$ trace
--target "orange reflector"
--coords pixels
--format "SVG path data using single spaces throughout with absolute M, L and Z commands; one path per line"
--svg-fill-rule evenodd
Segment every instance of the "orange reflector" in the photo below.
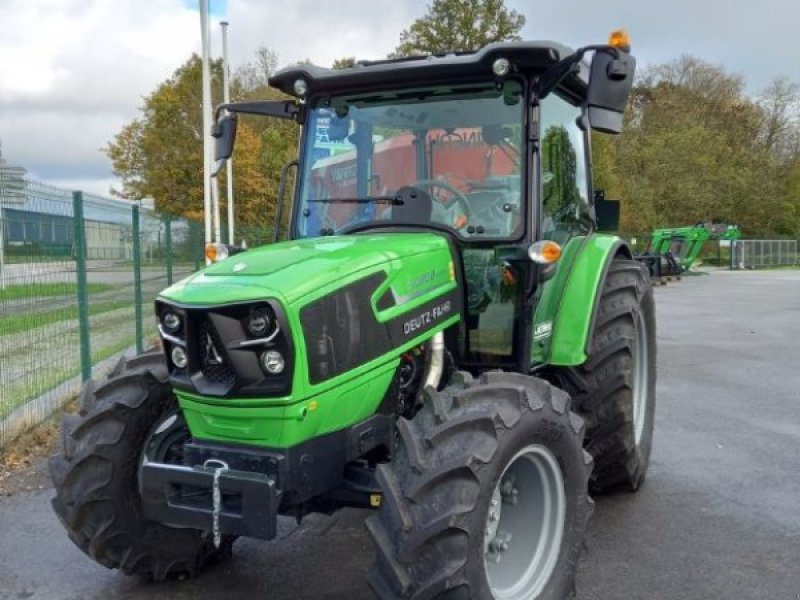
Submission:
M 454 226 L 454 228 L 459 229 L 460 229 L 467 225 L 468 221 L 467 215 L 461 214 L 455 219 Z
M 517 282 L 517 278 L 515 274 L 510 266 L 507 266 L 502 269 L 502 278 L 503 282 L 506 287 L 513 287 Z
M 531 260 L 536 263 L 541 264 L 550 264 L 555 262 L 560 258 L 562 251 L 560 245 L 555 242 L 548 240 L 542 240 L 531 245 L 528 252 Z
M 209 262 L 213 263 L 228 258 L 229 254 L 228 248 L 225 244 L 217 243 L 209 243 L 205 249 L 205 255 Z
M 608 44 L 612 47 L 626 52 L 630 52 L 631 46 L 630 36 L 626 30 L 622 29 L 611 31 Z

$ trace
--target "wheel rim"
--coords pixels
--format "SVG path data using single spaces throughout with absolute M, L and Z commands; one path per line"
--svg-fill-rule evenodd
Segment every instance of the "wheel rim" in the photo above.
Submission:
M 633 409 L 634 439 L 638 446 L 644 430 L 647 410 L 649 375 L 648 366 L 649 362 L 647 337 L 648 333 L 643 313 L 639 311 L 636 315 L 635 331 L 633 392 Z
M 182 464 L 182 444 L 189 440 L 191 436 L 185 421 L 180 411 L 175 411 L 166 415 L 158 421 L 149 434 L 144 444 L 140 464 L 145 464 L 149 462 L 156 462 L 172 464 Z
M 538 597 L 550 579 L 558 560 L 563 538 L 566 504 L 563 476 L 557 460 L 550 450 L 540 445 L 531 445 L 517 453 L 505 469 L 493 494 L 487 515 L 484 539 L 484 564 L 491 593 L 496 600 L 530 600 Z

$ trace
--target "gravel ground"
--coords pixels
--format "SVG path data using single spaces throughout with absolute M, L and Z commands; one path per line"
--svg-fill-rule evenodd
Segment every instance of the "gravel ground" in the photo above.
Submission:
M 800 476 L 800 412 L 798 408 L 797 341 L 800 336 L 800 271 L 720 273 L 689 278 L 657 289 L 659 328 L 659 378 L 655 441 L 649 478 L 639 493 L 599 498 L 589 529 L 587 551 L 578 572 L 578 599 L 621 600 L 740 600 L 791 599 L 800 597 Z M 21 485 L 8 487 L 11 495 L 0 498 L 0 598 L 82 599 L 350 599 L 371 598 L 363 579 L 371 559 L 371 547 L 363 531 L 364 512 L 348 510 L 329 518 L 311 517 L 298 526 L 286 519 L 279 522 L 280 538 L 268 543 L 240 539 L 232 561 L 215 566 L 195 580 L 154 585 L 137 578 L 128 578 L 96 565 L 72 546 L 48 505 L 52 493 L 40 461 L 13 476 Z

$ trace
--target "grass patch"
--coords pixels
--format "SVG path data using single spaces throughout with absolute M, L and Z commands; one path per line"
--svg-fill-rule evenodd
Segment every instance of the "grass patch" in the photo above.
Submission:
M 47 326 L 62 321 L 78 321 L 78 308 L 75 304 L 45 312 L 34 314 L 16 314 L 0 317 L 0 335 L 7 335 Z M 89 305 L 89 317 L 128 307 L 134 308 L 132 302 L 118 300 L 92 304 Z
M 35 297 L 75 296 L 77 293 L 77 284 L 68 282 L 62 283 L 45 283 L 15 284 L 9 285 L 4 289 L 0 290 L 0 301 L 16 300 Z M 87 285 L 89 294 L 107 291 L 115 288 L 116 286 L 110 284 L 98 283 L 90 283 Z
M 4 418 L 18 407 L 55 388 L 59 385 L 80 374 L 80 362 L 77 358 L 71 364 L 60 366 L 52 364 L 42 368 L 35 377 L 25 376 L 7 386 L 3 391 L 3 398 L 0 402 L 0 419 Z M 136 336 L 132 333 L 123 332 L 111 343 L 98 348 L 92 348 L 91 361 L 94 365 L 134 345 Z M 130 320 L 126 315 L 122 321 Z

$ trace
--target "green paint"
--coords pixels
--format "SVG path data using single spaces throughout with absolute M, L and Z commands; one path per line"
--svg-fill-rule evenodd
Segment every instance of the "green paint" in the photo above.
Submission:
M 433 269 L 444 254 L 450 260 L 446 239 L 436 234 L 418 233 L 409 234 L 393 233 L 389 234 L 368 234 L 292 240 L 262 247 L 238 254 L 211 266 L 162 292 L 163 298 L 187 304 L 209 305 L 244 301 L 265 297 L 279 297 L 291 304 L 307 296 L 319 295 L 320 288 L 339 288 L 343 281 L 361 278 L 368 271 L 374 272 L 375 267 L 388 265 L 390 271 L 402 268 L 402 262 L 415 255 L 420 255 L 420 263 L 428 262 Z M 397 285 L 405 285 L 405 281 L 398 281 Z
M 355 424 L 373 415 L 389 387 L 402 354 L 459 321 L 460 313 L 441 321 L 435 328 L 364 364 L 318 384 L 309 382 L 308 356 L 299 316 L 305 306 L 342 287 L 378 272 L 386 273 L 386 280 L 369 299 L 378 320 L 384 322 L 410 311 L 456 288 L 450 250 L 446 240 L 440 235 L 423 233 L 405 234 L 393 233 L 295 240 L 276 244 L 233 256 L 167 289 L 161 297 L 184 304 L 207 305 L 254 301 L 269 297 L 279 301 L 287 318 L 295 349 L 295 365 L 291 396 L 266 398 L 237 398 L 203 397 L 175 390 L 193 436 L 200 439 L 241 442 L 272 447 L 289 447 L 311 438 Z M 382 311 L 377 310 L 378 299 L 387 292 L 393 296 L 396 305 Z
M 542 286 L 534 315 L 534 333 L 531 357 L 534 364 L 543 364 L 548 363 L 553 339 L 553 331 L 561 302 L 574 262 L 586 243 L 588 238 L 584 236 L 572 237 L 562 249 L 562 255 L 558 262 L 555 275 Z
M 588 237 L 577 237 L 570 240 L 565 247 L 556 275 L 545 284 L 534 320 L 535 331 L 549 321 L 552 325 L 551 336 L 542 340 L 534 340 L 533 355 L 534 362 L 563 366 L 573 366 L 583 364 L 587 358 L 587 347 L 595 301 L 602 286 L 606 265 L 618 248 L 620 238 L 610 235 L 594 234 Z
M 197 438 L 250 444 L 275 448 L 287 448 L 312 438 L 338 430 L 361 421 L 375 413 L 394 375 L 398 362 L 396 358 L 358 377 L 353 378 L 337 387 L 302 399 L 292 404 L 277 406 L 240 406 L 230 407 L 219 404 L 209 405 L 207 399 L 176 391 L 182 409 L 193 436 Z

